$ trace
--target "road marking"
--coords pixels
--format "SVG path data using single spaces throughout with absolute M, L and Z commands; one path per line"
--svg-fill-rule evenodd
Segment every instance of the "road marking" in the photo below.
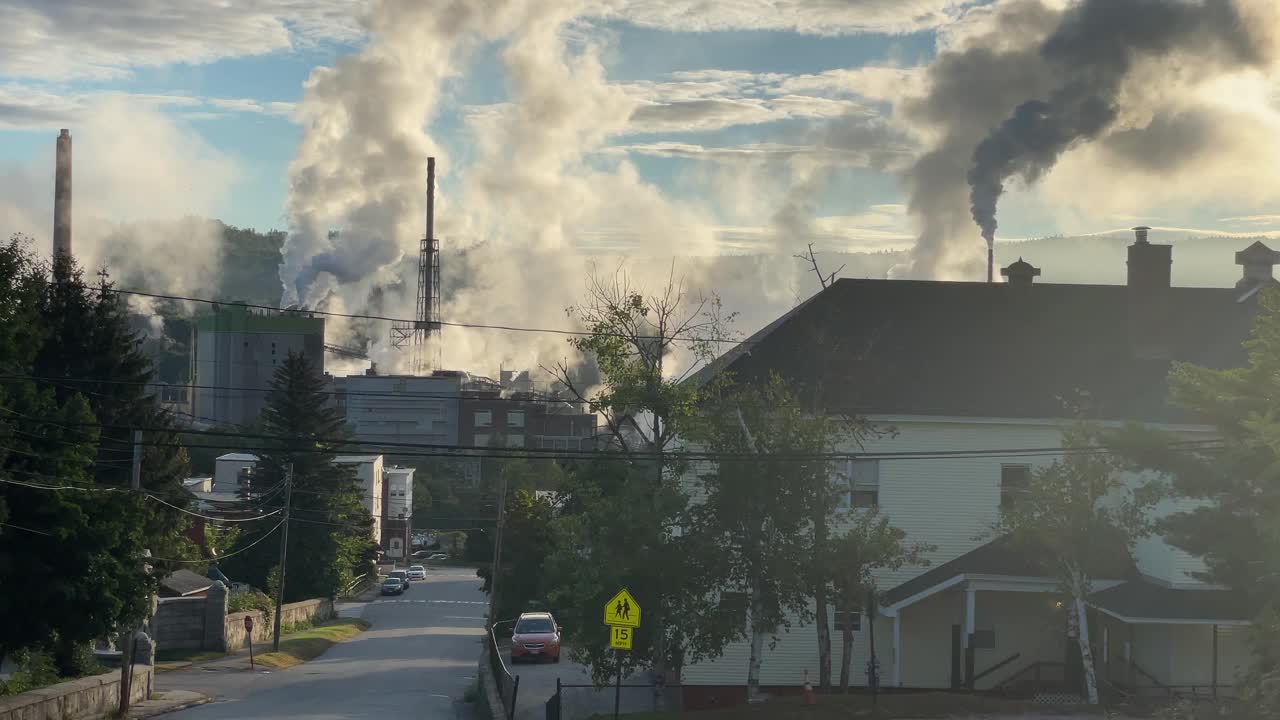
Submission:
M 441 698 L 450 699 L 450 695 L 438 694 L 434 694 L 434 693 L 430 695 L 433 697 Z
M 477 616 L 443 616 L 447 619 L 457 619 L 480 620 L 485 620 L 485 617 Z

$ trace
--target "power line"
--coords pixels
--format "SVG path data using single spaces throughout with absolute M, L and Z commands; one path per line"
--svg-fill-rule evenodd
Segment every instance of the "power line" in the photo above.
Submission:
M 168 502 L 156 496 L 150 494 L 146 494 L 147 497 L 186 514 L 207 520 L 218 522 L 249 522 L 258 520 L 281 513 L 279 509 L 255 517 L 247 518 L 225 518 L 213 517 L 194 512 Z
M 573 405 L 590 405 L 592 401 L 567 398 L 536 397 L 529 399 L 493 396 L 482 394 L 489 391 L 464 390 L 454 393 L 439 393 L 408 391 L 402 392 L 346 390 L 320 390 L 315 394 L 352 397 L 379 397 L 400 399 L 404 398 L 517 403 L 531 405 L 546 403 Z M 274 389 L 215 385 L 201 385 L 178 383 L 103 380 L 84 378 L 63 378 L 22 374 L 0 374 L 0 379 L 29 380 L 57 383 L 73 383 L 106 384 L 235 392 L 271 393 Z M 371 376 L 391 380 L 394 376 Z M 354 377 L 370 377 L 366 376 L 349 376 Z M 211 418 L 196 418 L 207 420 Z
M 54 536 L 50 533 L 4 522 L 0 522 L 0 526 L 7 527 L 35 534 L 50 537 Z
M 160 558 L 151 558 L 151 560 L 156 561 L 178 563 L 192 563 L 197 564 L 204 563 L 219 562 L 224 559 L 247 551 L 269 537 L 285 523 L 283 519 L 274 526 L 274 527 L 252 543 L 236 551 L 226 554 L 207 559 L 192 560 Z
M 302 315 L 319 315 L 349 319 L 360 319 L 413 324 L 415 320 L 368 314 L 342 313 L 331 311 L 308 309 L 289 309 L 255 303 L 233 302 L 183 296 L 159 294 L 136 290 L 127 290 L 115 288 L 105 288 L 106 292 L 160 299 L 242 307 Z M 634 336 L 621 333 L 608 333 L 549 328 L 540 328 L 460 322 L 432 321 L 444 326 L 471 329 L 481 329 L 528 333 L 552 334 L 581 337 L 615 337 L 624 339 L 701 342 L 740 345 L 749 341 L 723 338 L 642 336 Z

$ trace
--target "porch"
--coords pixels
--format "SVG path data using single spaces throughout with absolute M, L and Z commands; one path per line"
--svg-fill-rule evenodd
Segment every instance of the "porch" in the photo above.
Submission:
M 1129 696 L 1155 696 L 1234 697 L 1237 675 L 1245 670 L 1249 661 L 1247 642 L 1250 608 L 1230 591 L 1210 587 L 1176 588 L 1139 578 L 1093 594 L 1089 601 L 1097 616 L 1095 637 L 1099 677 L 1116 693 Z
M 1077 642 L 1068 636 L 1068 612 L 1059 595 L 1057 579 L 1046 575 L 1038 559 L 1015 547 L 1006 538 L 998 538 L 886 592 L 882 612 L 892 625 L 892 669 L 884 673 L 886 684 L 904 688 L 918 688 L 993 691 L 1013 696 L 1056 698 L 1064 702 L 1078 700 L 1083 684 L 1083 668 Z M 1119 579 L 1096 583 L 1107 588 L 1123 584 Z

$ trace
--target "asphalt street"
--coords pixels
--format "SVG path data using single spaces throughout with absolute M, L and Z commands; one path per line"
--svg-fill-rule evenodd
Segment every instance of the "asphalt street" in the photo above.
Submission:
M 214 702 L 171 715 L 182 720 L 209 720 L 239 718 L 355 718 L 455 720 L 473 717 L 472 707 L 461 700 L 467 687 L 475 685 L 487 604 L 474 570 L 465 568 L 431 569 L 427 581 L 415 583 L 404 595 L 377 599 L 361 606 L 342 607 L 342 615 L 360 615 L 373 626 L 353 640 L 338 644 L 319 658 L 292 669 L 271 672 L 229 668 L 193 669 L 157 675 L 157 690 L 175 689 L 194 690 L 214 697 Z

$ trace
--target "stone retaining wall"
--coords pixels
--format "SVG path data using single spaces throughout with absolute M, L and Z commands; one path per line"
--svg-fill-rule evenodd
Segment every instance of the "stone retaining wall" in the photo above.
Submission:
M 224 633 L 225 651 L 234 652 L 247 646 L 247 634 L 244 628 L 244 617 L 249 616 L 253 617 L 253 643 L 271 642 L 272 636 L 272 624 L 267 615 L 258 610 L 227 614 L 224 623 Z M 281 611 L 282 628 L 308 621 L 318 622 L 335 617 L 332 601 L 328 599 L 313 599 L 283 605 Z
M 272 623 L 267 615 L 260 611 L 227 613 L 228 592 L 221 582 L 215 582 L 209 589 L 206 597 L 160 599 L 153 622 L 157 646 L 160 650 L 183 649 L 198 649 L 235 652 L 247 646 L 247 634 L 244 629 L 245 616 L 253 617 L 253 643 L 268 643 L 272 637 Z M 287 627 L 309 621 L 318 622 L 335 616 L 332 600 L 321 598 L 286 604 L 282 607 L 282 626 Z
M 83 718 L 99 718 L 115 712 L 119 707 L 121 672 L 117 671 L 66 682 L 9 697 L 0 698 L 0 720 L 79 720 Z M 154 666 L 134 665 L 131 691 L 131 702 L 138 702 L 149 698 L 153 692 Z

